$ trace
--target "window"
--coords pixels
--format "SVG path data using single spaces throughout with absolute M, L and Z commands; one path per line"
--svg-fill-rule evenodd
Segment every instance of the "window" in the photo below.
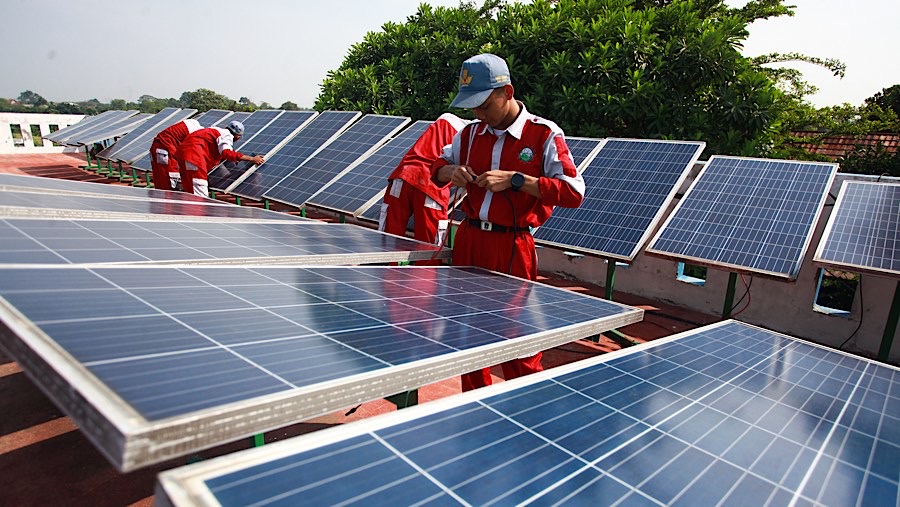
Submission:
M 705 285 L 705 281 L 707 276 L 707 269 L 706 267 L 678 262 L 677 265 L 677 280 L 695 285 L 701 286 Z
M 814 311 L 832 315 L 848 317 L 850 313 L 860 277 L 858 274 L 820 268 L 813 306 Z
M 36 147 L 44 146 L 43 139 L 40 130 L 40 125 L 31 124 L 30 128 L 32 136 L 33 145 Z

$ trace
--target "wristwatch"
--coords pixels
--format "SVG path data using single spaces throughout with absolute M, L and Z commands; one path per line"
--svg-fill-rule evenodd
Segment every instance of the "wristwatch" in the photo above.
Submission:
M 510 184 L 512 191 L 518 191 L 522 188 L 525 183 L 525 177 L 523 173 L 517 172 L 511 177 Z

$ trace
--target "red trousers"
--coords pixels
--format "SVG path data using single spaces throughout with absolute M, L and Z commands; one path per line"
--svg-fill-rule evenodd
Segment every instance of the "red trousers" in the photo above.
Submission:
M 400 236 L 405 236 L 407 229 L 409 218 L 413 216 L 414 224 L 414 238 L 425 243 L 440 244 L 447 229 L 447 211 L 424 193 L 414 186 L 401 180 L 391 180 L 385 193 L 378 230 Z M 417 261 L 416 265 L 441 265 L 440 259 L 432 261 Z M 395 190 L 398 185 L 399 191 Z
M 456 266 L 476 266 L 530 280 L 537 279 L 537 256 L 532 235 L 527 231 L 502 233 L 481 230 L 463 221 L 456 234 L 451 263 Z M 530 357 L 510 360 L 501 364 L 503 377 L 508 380 L 544 370 L 541 364 L 542 351 Z M 462 390 L 467 391 L 492 384 L 490 368 L 483 369 L 462 375 Z
M 171 180 L 173 176 L 179 174 L 179 165 L 174 155 L 174 151 L 172 152 L 167 151 L 163 146 L 153 142 L 150 149 L 152 176 L 154 188 L 162 190 L 173 190 Z M 161 150 L 166 151 L 166 154 L 161 154 L 156 150 Z

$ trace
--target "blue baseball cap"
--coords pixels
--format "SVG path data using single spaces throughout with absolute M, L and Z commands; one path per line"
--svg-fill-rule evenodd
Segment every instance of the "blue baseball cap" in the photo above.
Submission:
M 470 109 L 478 107 L 484 103 L 494 89 L 499 88 L 511 83 L 510 73 L 505 60 L 493 54 L 485 53 L 470 58 L 463 62 L 459 77 L 458 93 L 449 106 Z
M 240 121 L 234 120 L 230 122 L 226 128 L 234 135 L 237 136 L 244 134 L 244 125 Z

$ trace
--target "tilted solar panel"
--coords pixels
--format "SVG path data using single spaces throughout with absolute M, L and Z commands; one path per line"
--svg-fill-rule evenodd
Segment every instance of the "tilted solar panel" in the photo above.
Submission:
M 231 189 L 231 193 L 243 197 L 255 199 L 261 198 L 265 192 L 304 162 L 309 157 L 333 139 L 362 114 L 355 111 L 323 111 L 315 118 L 300 132 L 270 157 L 266 161 L 262 166 L 258 167 L 245 179 L 235 187 Z
M 853 181 L 844 181 L 816 252 L 813 258 L 814 262 L 844 270 L 896 277 L 900 277 L 900 184 Z
M 219 110 L 209 110 L 196 118 L 199 123 L 204 127 L 222 126 L 218 124 L 224 122 L 227 126 L 227 122 L 232 120 L 243 121 L 250 116 L 251 113 L 243 112 L 232 113 L 231 111 Z M 130 164 L 131 168 L 143 171 L 151 171 L 152 167 L 149 152 L 148 152 Z
M 385 116 L 369 114 L 352 125 L 335 139 L 286 176 L 263 194 L 266 198 L 292 205 L 301 206 L 312 196 L 358 159 L 376 148 L 410 121 L 408 117 Z
M 0 274 L 0 343 L 69 415 L 108 458 L 123 472 L 366 401 L 390 395 L 640 320 L 643 311 L 551 286 L 479 270 L 444 267 L 198 267 L 183 269 L 144 266 L 139 268 L 80 268 L 4 269 Z
M 105 125 L 119 120 L 125 117 L 137 114 L 136 110 L 123 111 L 117 110 L 110 110 L 101 113 L 95 116 L 87 116 L 77 123 L 66 128 L 45 136 L 47 138 L 59 144 L 64 144 L 69 138 L 95 128 L 101 125 Z
M 28 219 L 0 219 L 0 265 L 144 263 L 187 264 L 276 264 L 313 265 L 367 264 L 449 258 L 449 251 L 438 252 L 430 245 L 349 224 L 326 224 L 316 221 L 267 221 L 234 223 L 228 220 L 196 222 L 106 220 Z
M 246 143 L 242 143 L 240 151 L 250 156 L 261 155 L 268 157 L 286 143 L 298 132 L 306 126 L 318 114 L 314 111 L 286 111 L 280 116 L 274 120 L 250 140 Z M 227 191 L 245 178 L 249 171 L 255 170 L 256 166 L 247 161 L 237 162 L 226 161 L 221 164 L 217 170 L 217 174 L 225 173 L 223 177 L 216 177 L 217 188 Z
M 244 124 L 245 130 L 241 138 L 235 142 L 233 147 L 235 151 L 242 152 L 244 146 L 249 144 L 271 124 L 286 112 L 282 110 L 259 110 L 249 114 L 251 115 L 241 122 Z M 224 169 L 223 165 L 221 164 L 210 170 L 208 176 L 210 188 L 221 190 L 227 187 L 243 173 L 236 170 L 233 173 Z M 217 126 L 224 129 L 232 119 L 227 120 L 229 121 Z M 279 134 L 284 133 L 280 129 Z
M 579 208 L 556 208 L 551 217 L 534 234 L 536 242 L 631 262 L 644 245 L 706 144 L 701 142 L 624 139 L 607 139 L 582 172 L 586 188 L 584 200 Z
M 189 109 L 184 109 L 177 112 L 162 122 L 146 130 L 140 137 L 136 138 L 128 145 L 110 155 L 114 159 L 125 163 L 129 163 L 148 152 L 156 135 L 163 130 L 176 123 L 189 118 L 195 114 L 197 110 Z M 131 136 L 144 126 L 146 122 L 127 135 Z
M 719 156 L 713 155 L 647 248 L 647 253 L 739 272 L 757 273 L 780 278 L 795 279 L 798 275 L 803 258 L 837 169 L 838 164 Z
M 99 152 L 95 157 L 105 160 L 118 160 L 112 155 L 121 150 L 151 128 L 158 125 L 170 117 L 176 114 L 181 109 L 172 107 L 170 108 L 165 108 L 154 114 L 138 126 L 118 139 L 115 143 Z M 197 111 L 193 110 L 191 114 Z
M 383 195 L 388 177 L 413 145 L 433 122 L 419 120 L 366 157 L 359 160 L 324 188 L 309 198 L 309 204 L 346 212 L 354 215 L 369 203 Z
M 7 174 L 0 174 L 0 192 L 34 192 L 59 195 L 72 194 L 102 195 L 120 199 L 159 200 L 172 200 L 185 201 L 215 205 L 229 205 L 227 203 L 209 198 L 183 192 L 152 189 L 61 179 Z
M 218 123 L 231 115 L 232 111 L 228 110 L 214 109 L 210 109 L 203 113 L 202 113 L 195 118 L 202 126 L 207 127 L 216 126 Z
M 173 506 L 302 505 L 646 505 L 663 506 L 762 505 L 896 505 L 898 501 L 898 463 L 900 459 L 900 372 L 897 368 L 854 357 L 735 321 L 727 321 L 460 395 L 164 472 L 159 477 L 155 501 Z
M 138 113 L 135 111 L 126 111 L 122 113 L 136 113 L 138 114 L 125 114 L 117 120 L 97 125 L 93 127 L 68 138 L 64 143 L 68 145 L 73 146 L 89 145 L 109 140 L 122 135 L 134 129 L 152 115 L 148 113 Z

